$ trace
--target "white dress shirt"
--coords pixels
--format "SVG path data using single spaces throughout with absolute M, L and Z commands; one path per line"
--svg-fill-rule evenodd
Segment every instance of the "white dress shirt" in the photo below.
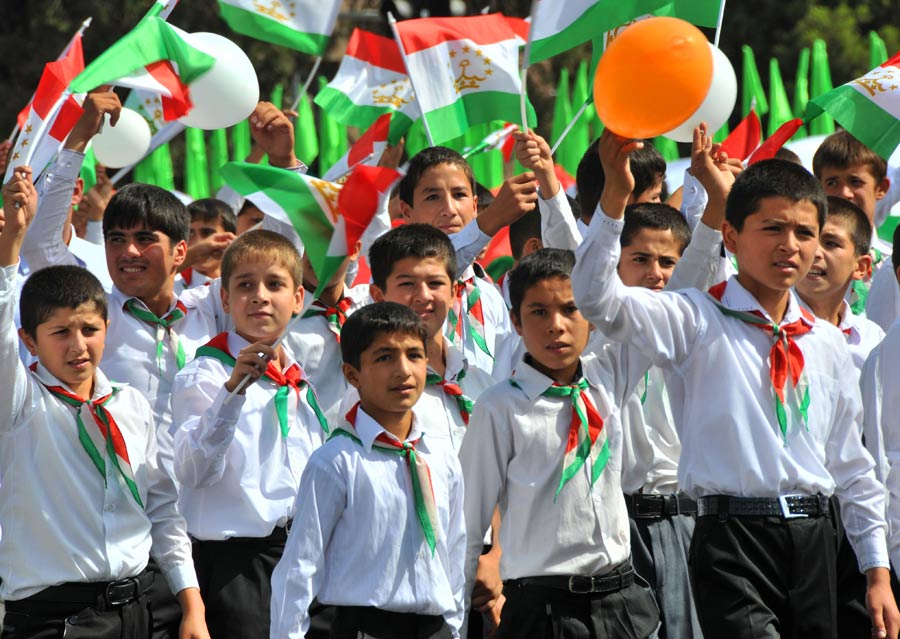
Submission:
M 900 286 L 897 279 L 895 266 L 893 265 L 892 256 L 888 253 L 881 266 L 872 276 L 871 285 L 866 303 L 866 317 L 879 325 L 886 332 L 900 316 Z
M 342 372 L 342 358 L 340 344 L 335 334 L 329 327 L 329 321 L 323 316 L 319 315 L 299 320 L 287 335 L 284 343 L 303 368 L 315 387 L 320 406 L 330 425 L 337 425 L 343 418 L 339 411 L 342 400 L 349 386 Z M 358 309 L 372 302 L 369 292 L 369 284 L 344 289 L 344 295 L 353 302 L 346 313 L 348 317 Z M 314 297 L 307 294 L 304 299 L 309 301 L 303 312 L 309 309 Z
M 302 477 L 297 502 L 297 512 L 283 555 L 272 576 L 271 639 L 300 639 L 309 629 L 308 608 L 314 598 L 325 605 L 374 607 L 394 612 L 444 616 L 455 637 L 459 637 L 464 611 L 465 524 L 463 518 L 463 481 L 458 459 L 446 446 L 432 447 L 429 433 L 415 414 L 408 442 L 423 437 L 414 447 L 429 466 L 440 525 L 434 556 L 430 552 L 416 514 L 409 467 L 405 458 L 373 447 L 374 439 L 385 430 L 360 408 L 354 425 L 362 443 L 338 434 L 312 454 Z
M 883 492 L 874 477 L 872 457 L 863 448 L 859 435 L 862 417 L 859 391 L 854 383 L 847 383 L 847 370 L 854 370 L 843 336 L 836 328 L 820 320 L 810 332 L 795 338 L 804 355 L 811 401 L 805 427 L 791 411 L 786 444 L 776 421 L 768 361 L 772 338 L 757 327 L 724 315 L 707 294 L 692 289 L 681 293 L 656 292 L 624 286 L 616 274 L 622 221 L 599 215 L 592 220 L 590 233 L 580 248 L 572 280 L 580 311 L 609 337 L 632 345 L 669 373 L 666 380 L 675 422 L 683 446 L 678 477 L 682 488 L 694 498 L 715 494 L 762 497 L 796 494 L 837 494 L 847 531 L 863 569 L 887 565 Z M 764 310 L 735 278 L 729 279 L 721 303 L 738 311 Z M 791 291 L 784 323 L 800 319 L 799 303 Z M 789 393 L 788 408 L 796 399 Z
M 104 406 L 111 412 L 123 435 L 143 508 L 139 506 L 106 454 L 106 484 L 79 441 L 75 409 L 57 398 L 44 386 L 65 386 L 39 364 L 35 373 L 26 369 L 17 356 L 18 340 L 13 322 L 16 266 L 3 267 L 0 285 L 0 358 L 6 371 L 0 390 L 0 406 L 4 412 L 0 422 L 0 464 L 3 480 L 0 489 L 0 579 L 0 598 L 17 601 L 52 586 L 68 582 L 95 582 L 114 581 L 139 574 L 146 566 L 150 553 L 155 557 L 173 592 L 198 586 L 183 518 L 177 513 L 175 485 L 158 465 L 155 428 L 146 399 L 129 387 L 115 385 L 116 393 Z M 95 377 L 93 400 L 109 394 L 115 388 L 98 368 Z M 87 415 L 84 419 L 87 428 L 95 427 Z
M 324 434 L 316 415 L 307 400 L 307 387 L 288 394 L 288 415 L 290 427 L 287 438 L 282 436 L 273 399 L 278 386 L 265 377 L 248 386 L 244 395 L 236 394 L 225 404 L 229 392 L 223 387 L 234 369 L 214 357 L 201 357 L 191 362 L 176 376 L 172 391 L 173 418 L 177 428 L 174 434 L 175 456 L 175 475 L 182 484 L 180 505 L 191 535 L 202 540 L 220 540 L 235 537 L 267 537 L 277 526 L 284 527 L 293 514 L 300 477 L 312 451 L 323 443 Z M 228 333 L 228 352 L 235 357 L 250 343 L 234 333 Z M 295 362 L 287 350 L 287 367 Z
M 590 387 L 585 391 L 604 421 L 610 452 L 609 460 L 592 488 L 590 484 L 591 463 L 587 461 L 554 498 L 560 479 L 573 410 L 569 397 L 546 397 L 542 395 L 554 382 L 523 360 L 512 375 L 516 385 L 503 381 L 485 392 L 476 406 L 459 455 L 467 487 L 465 505 L 468 543 L 466 557 L 467 592 L 471 591 L 483 536 L 490 523 L 495 506 L 499 506 L 502 524 L 499 535 L 503 552 L 499 571 L 504 580 L 533 576 L 558 575 L 597 575 L 607 573 L 629 558 L 629 524 L 620 482 L 622 434 L 618 410 L 607 389 L 614 385 L 606 360 L 592 356 L 582 357 L 583 373 Z

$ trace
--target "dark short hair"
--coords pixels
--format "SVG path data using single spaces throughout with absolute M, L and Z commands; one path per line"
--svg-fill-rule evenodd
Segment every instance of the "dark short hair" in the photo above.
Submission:
M 148 184 L 132 183 L 117 191 L 110 201 L 104 213 L 103 222 L 104 237 L 112 229 L 128 229 L 142 226 L 151 231 L 158 231 L 169 237 L 173 245 L 188 239 L 190 230 L 190 217 L 185 206 L 175 195 L 164 189 Z
M 427 329 L 423 321 L 409 308 L 403 305 L 391 302 L 382 302 L 364 306 L 349 316 L 341 331 L 341 353 L 343 361 L 359 371 L 362 353 L 368 349 L 380 335 L 387 334 L 410 335 L 422 340 L 423 346 L 427 348 Z
M 402 178 L 398 186 L 400 200 L 413 207 L 413 198 L 415 190 L 426 171 L 435 166 L 446 164 L 456 167 L 463 171 L 470 185 L 473 195 L 475 194 L 475 179 L 470 165 L 460 153 L 449 148 L 441 146 L 432 146 L 424 149 L 414 156 L 409 162 L 406 175 Z
M 84 268 L 72 265 L 58 265 L 44 268 L 32 273 L 26 281 L 22 289 L 19 303 L 21 326 L 25 333 L 35 339 L 38 326 L 47 320 L 58 309 L 75 309 L 84 304 L 93 304 L 97 312 L 105 321 L 108 316 L 108 307 L 107 296 L 100 282 L 94 275 Z
M 792 162 L 799 165 L 803 165 L 801 158 L 793 151 L 785 147 L 781 147 L 776 153 L 774 157 L 780 159 Z
M 579 162 L 576 172 L 577 201 L 581 210 L 581 217 L 591 218 L 600 200 L 605 184 L 605 175 L 598 153 L 600 139 L 598 138 L 591 143 Z
M 821 183 L 803 167 L 785 160 L 770 159 L 755 163 L 740 174 L 733 185 L 726 202 L 726 219 L 738 232 L 742 231 L 744 222 L 748 216 L 757 212 L 763 199 L 778 197 L 783 197 L 795 202 L 808 201 L 817 208 L 819 229 L 824 225 L 827 206 L 826 197 Z
M 368 257 L 373 283 L 384 291 L 387 281 L 397 262 L 406 258 L 414 258 L 422 260 L 430 258 L 439 260 L 444 266 L 451 281 L 455 281 L 457 276 L 457 263 L 455 250 L 448 236 L 440 230 L 427 224 L 410 223 L 398 226 L 378 238 L 370 248 Z
M 636 198 L 665 178 L 666 170 L 666 163 L 663 157 L 650 140 L 645 140 L 642 148 L 637 149 L 630 154 L 630 168 L 635 181 L 635 186 L 632 193 Z
M 821 179 L 823 171 L 827 168 L 844 169 L 854 166 L 863 165 L 867 166 L 877 183 L 884 179 L 887 173 L 887 162 L 868 147 L 851 135 L 848 131 L 841 129 L 830 135 L 823 141 L 816 151 L 813 158 L 813 171 L 816 177 Z
M 691 231 L 685 219 L 680 212 L 669 205 L 655 202 L 653 203 L 641 203 L 630 205 L 625 210 L 623 230 L 620 239 L 620 243 L 623 248 L 629 246 L 633 241 L 635 237 L 642 229 L 669 230 L 679 245 L 679 254 L 683 253 L 691 238 Z
M 226 202 L 213 198 L 202 198 L 195 201 L 188 205 L 187 209 L 192 222 L 197 221 L 212 223 L 219 222 L 223 228 L 225 232 L 236 233 L 236 216 L 232 208 Z
M 532 238 L 536 238 L 542 241 L 541 218 L 541 213 L 537 207 L 527 213 L 511 224 L 509 226 L 509 239 L 512 256 L 515 260 L 521 259 L 525 244 Z
M 534 252 L 523 258 L 509 274 L 509 293 L 512 313 L 519 317 L 521 305 L 527 291 L 541 281 L 553 278 L 559 278 L 570 279 L 575 262 L 575 256 L 573 252 L 568 250 L 544 248 Z
M 849 233 L 854 246 L 854 251 L 857 257 L 868 254 L 870 249 L 872 234 L 872 226 L 867 215 L 862 209 L 852 202 L 843 198 L 835 196 L 827 197 L 828 209 L 826 220 L 839 219 L 848 226 Z
M 495 197 L 489 188 L 478 182 L 475 183 L 475 194 L 478 199 L 477 208 L 479 213 L 494 203 Z
M 892 260 L 893 268 L 896 274 L 898 268 L 900 268 L 900 224 L 894 230 L 892 237 L 892 243 L 893 247 L 892 252 Z
M 235 268 L 242 263 L 257 260 L 261 258 L 268 259 L 288 270 L 296 287 L 301 286 L 303 272 L 302 259 L 296 248 L 290 240 L 277 232 L 263 229 L 259 229 L 246 232 L 235 239 L 225 251 L 221 264 L 221 285 L 223 289 L 228 290 L 230 279 Z

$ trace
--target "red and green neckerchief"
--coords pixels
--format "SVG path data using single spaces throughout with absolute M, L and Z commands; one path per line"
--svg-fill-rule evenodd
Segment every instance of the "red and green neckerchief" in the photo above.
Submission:
M 269 360 L 264 376 L 278 386 L 274 399 L 274 404 L 281 434 L 283 438 L 287 438 L 290 428 L 290 421 L 288 415 L 288 399 L 289 389 L 293 389 L 299 397 L 301 388 L 306 387 L 306 400 L 315 413 L 321 427 L 326 434 L 330 431 L 327 422 L 320 408 L 313 388 L 303 376 L 302 371 L 296 363 L 283 371 L 278 370 L 273 362 Z M 227 366 L 234 367 L 236 359 L 230 352 L 228 348 L 228 332 L 216 336 L 208 343 L 197 350 L 196 357 L 211 357 L 218 360 Z
M 566 444 L 560 481 L 554 496 L 554 502 L 565 485 L 584 465 L 590 459 L 590 482 L 591 488 L 609 461 L 610 452 L 607 433 L 602 418 L 586 392 L 589 386 L 587 381 L 583 376 L 580 380 L 570 385 L 553 384 L 541 394 L 546 397 L 568 398 L 572 405 L 572 414 Z M 521 388 L 515 380 L 511 379 L 511 383 L 515 386 Z
M 186 358 L 184 348 L 172 326 L 187 315 L 187 309 L 181 300 L 177 301 L 174 308 L 162 317 L 159 317 L 141 304 L 136 298 L 130 298 L 125 303 L 126 310 L 136 318 L 155 327 L 157 348 L 156 353 L 158 368 L 161 374 L 163 367 L 163 339 L 168 337 L 172 350 L 175 354 L 177 370 L 184 368 Z
M 709 293 L 717 307 L 724 315 L 736 318 L 771 334 L 774 339 L 769 355 L 770 376 L 775 398 L 775 411 L 780 430 L 785 443 L 787 439 L 788 420 L 785 405 L 785 393 L 788 380 L 792 382 L 798 402 L 797 406 L 803 423 L 807 426 L 808 412 L 810 401 L 808 376 L 805 370 L 803 354 L 794 338 L 810 332 L 815 321 L 814 316 L 805 309 L 800 308 L 802 318 L 790 323 L 778 325 L 769 320 L 760 311 L 744 312 L 728 308 L 721 302 L 727 282 L 722 282 L 709 289 Z
M 463 351 L 465 339 L 463 332 L 465 330 L 476 346 L 493 360 L 493 356 L 488 347 L 485 335 L 485 325 L 483 305 L 481 298 L 481 290 L 478 286 L 474 277 L 457 281 L 457 292 L 448 316 L 447 336 L 458 349 Z M 463 296 L 465 296 L 465 306 L 463 302 Z
M 314 300 L 308 309 L 303 315 L 303 319 L 307 318 L 321 316 L 325 318 L 331 331 L 339 343 L 342 328 L 347 318 L 347 314 L 353 303 L 351 299 L 347 297 L 342 297 L 336 306 L 330 306 L 318 299 Z
M 416 514 L 426 542 L 434 557 L 437 540 L 440 536 L 440 526 L 430 470 L 424 457 L 416 451 L 415 445 L 419 440 L 399 442 L 382 431 L 374 440 L 372 446 L 384 452 L 397 455 L 404 458 L 410 471 Z M 362 443 L 356 430 L 355 425 L 360 403 L 356 403 L 346 415 L 346 422 L 334 430 L 332 437 L 338 435 L 347 436 L 358 444 Z
M 425 377 L 425 386 L 440 386 L 442 391 L 454 399 L 464 424 L 469 426 L 469 418 L 472 414 L 472 408 L 475 404 L 463 391 L 462 386 L 458 385 L 466 375 L 466 370 L 461 370 L 454 381 L 448 381 L 430 369 Z
M 110 460 L 124 481 L 136 503 L 142 508 L 144 507 L 135 479 L 125 441 L 120 429 L 106 405 L 119 390 L 115 387 L 105 396 L 92 401 L 84 399 L 61 386 L 51 386 L 37 379 L 59 400 L 75 409 L 75 418 L 79 441 L 90 459 L 104 481 L 104 486 L 108 487 L 107 476 L 106 458 Z M 91 417 L 92 427 L 86 426 L 83 414 L 86 410 Z M 32 364 L 31 370 L 36 371 L 36 364 Z M 105 450 L 105 457 L 101 450 Z

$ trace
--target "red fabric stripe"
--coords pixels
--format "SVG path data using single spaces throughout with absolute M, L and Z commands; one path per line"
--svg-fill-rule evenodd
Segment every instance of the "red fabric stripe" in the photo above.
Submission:
M 508 17 L 507 15 L 506 20 L 513 32 L 524 41 L 527 41 L 530 29 L 530 24 L 525 19 L 514 17 Z
M 71 131 L 81 116 L 84 110 L 75 100 L 72 96 L 69 96 L 62 106 L 58 115 L 49 131 L 49 135 L 56 140 L 63 141 Z
M 803 124 L 803 119 L 797 118 L 785 123 L 757 149 L 749 159 L 748 164 L 751 165 L 759 161 L 774 158 L 777 152 L 799 129 Z
M 161 99 L 165 121 L 172 121 L 188 113 L 193 106 L 189 96 L 188 86 L 183 84 L 171 63 L 167 60 L 162 60 L 150 64 L 145 67 L 146 71 L 158 82 L 171 93 L 171 97 L 160 95 Z
M 427 49 L 448 41 L 466 39 L 476 44 L 487 45 L 517 38 L 503 14 L 496 13 L 482 16 L 440 18 L 423 18 L 398 22 L 397 27 L 407 55 Z
M 406 69 L 399 48 L 393 39 L 368 32 L 356 27 L 351 35 L 346 51 L 347 55 L 366 62 L 372 65 L 406 75 Z
M 729 157 L 744 160 L 750 156 L 760 143 L 761 137 L 761 125 L 755 110 L 751 110 L 750 112 L 728 136 L 722 143 L 722 149 Z
M 881 65 L 881 67 L 886 67 L 891 66 L 900 67 L 900 52 L 896 54 Z
M 376 120 L 356 142 L 350 149 L 348 155 L 348 165 L 351 167 L 363 161 L 369 154 L 373 153 L 376 142 L 386 142 L 390 126 L 391 113 L 385 113 Z
M 341 190 L 338 199 L 338 208 L 345 221 L 346 240 L 348 250 L 352 250 L 355 244 L 369 225 L 377 210 L 380 195 L 390 187 L 399 175 L 397 171 L 387 168 L 364 165 L 360 165 L 355 168 Z
M 591 442 L 595 444 L 603 429 L 604 423 L 602 418 L 594 406 L 589 397 L 586 393 L 582 393 L 582 398 L 586 411 L 586 415 L 588 419 L 588 428 Z

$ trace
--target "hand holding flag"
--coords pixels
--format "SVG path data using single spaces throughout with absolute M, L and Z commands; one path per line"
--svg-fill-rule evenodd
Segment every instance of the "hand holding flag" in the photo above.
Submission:
M 87 95 L 82 106 L 84 110 L 66 140 L 65 148 L 79 152 L 83 152 L 92 138 L 99 133 L 104 123 L 105 115 L 109 114 L 109 124 L 114 127 L 118 121 L 122 106 L 117 94 L 105 87 L 101 87 Z
M 268 155 L 269 161 L 272 166 L 284 168 L 292 168 L 300 165 L 294 152 L 294 130 L 293 125 L 285 113 L 271 102 L 260 102 L 249 118 L 251 134 L 254 141 L 263 152 Z

